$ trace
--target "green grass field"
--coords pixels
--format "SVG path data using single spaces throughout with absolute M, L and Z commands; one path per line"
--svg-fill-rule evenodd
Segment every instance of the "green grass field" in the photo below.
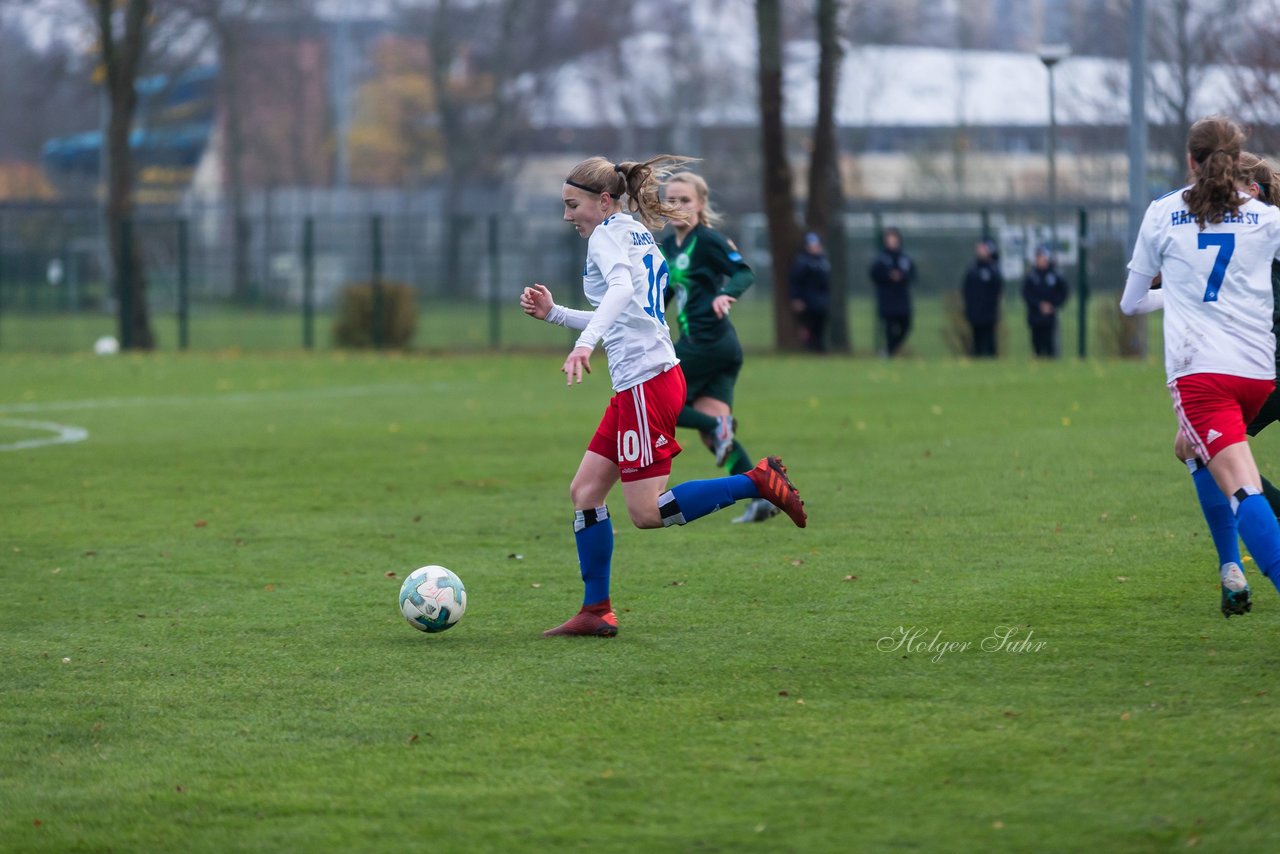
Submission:
M 622 631 L 616 640 L 542 640 L 540 632 L 572 614 L 580 595 L 566 486 L 609 393 L 602 359 L 586 386 L 564 389 L 559 351 L 506 356 L 174 355 L 114 358 L 0 354 L 0 445 L 53 434 L 24 425 L 47 421 L 88 430 L 86 441 L 0 453 L 0 851 L 774 850 L 817 851 L 1273 851 L 1280 847 L 1280 773 L 1276 767 L 1280 597 L 1253 569 L 1255 613 L 1226 622 L 1219 613 L 1215 559 L 1187 477 L 1171 457 L 1172 420 L 1160 366 L 1152 363 L 752 358 L 739 385 L 740 436 L 752 454 L 782 453 L 808 502 L 811 527 L 730 525 L 731 509 L 673 531 L 631 529 L 619 494 L 613 593 Z M 448 565 L 468 584 L 469 612 L 453 631 L 430 637 L 410 629 L 395 609 L 400 579 L 426 562 Z M 714 476 L 709 455 L 688 435 L 675 480 Z M 1261 460 L 1280 460 L 1274 436 L 1256 442 Z

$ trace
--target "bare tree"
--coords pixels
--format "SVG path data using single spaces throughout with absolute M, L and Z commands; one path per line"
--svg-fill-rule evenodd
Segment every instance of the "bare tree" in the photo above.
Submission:
M 3 14 L 4 2 L 0 3 L 0 99 L 0 160 L 34 164 L 39 160 L 43 144 L 50 138 L 83 131 L 85 115 L 96 116 L 99 104 L 97 91 L 88 78 L 85 62 L 69 45 L 56 41 L 40 47 L 33 44 L 23 28 Z
M 782 57 L 782 4 L 777 0 L 757 0 L 758 62 L 764 208 L 768 222 L 772 266 L 775 344 L 780 350 L 801 350 L 797 320 L 790 308 L 789 267 L 800 246 L 801 230 L 796 220 L 793 179 L 787 151 L 786 129 L 783 122 Z M 839 329 L 833 328 L 833 346 L 847 350 L 848 334 L 844 316 L 844 289 L 843 242 L 834 213 L 839 209 L 841 197 L 837 139 L 834 112 L 841 52 L 838 36 L 838 3 L 834 0 L 818 0 L 818 22 L 820 50 L 816 120 L 809 170 L 809 193 L 806 217 L 810 228 L 826 233 L 832 248 L 841 255 L 833 258 L 835 289 L 832 312 L 837 313 L 835 301 L 839 300 Z
M 808 193 L 806 221 L 809 228 L 823 235 L 832 267 L 832 282 L 830 312 L 830 345 L 833 350 L 845 352 L 850 348 L 846 306 L 846 287 L 848 265 L 843 226 L 843 197 L 835 109 L 842 50 L 839 37 L 839 3 L 835 0 L 818 0 L 817 28 L 820 48 L 818 71 L 817 111 L 808 179 Z
M 1260 152 L 1274 152 L 1280 149 L 1280 66 L 1280 56 L 1275 47 L 1280 39 L 1280 3 L 1275 0 L 1257 3 L 1250 11 L 1256 16 L 1248 22 L 1243 40 L 1236 54 L 1237 64 L 1230 68 L 1234 90 L 1239 94 L 1240 101 L 1238 111 L 1240 118 L 1250 123 L 1250 149 Z
M 782 350 L 799 350 L 801 346 L 796 320 L 790 308 L 789 289 L 789 263 L 799 248 L 801 235 L 795 216 L 795 202 L 792 185 L 793 179 L 786 148 L 786 131 L 783 121 L 781 0 L 757 0 L 758 71 L 763 168 L 762 172 L 764 205 L 768 224 L 772 268 L 775 345 Z
M 110 108 L 105 142 L 108 174 L 105 218 L 113 270 L 114 288 L 119 304 L 119 337 L 123 348 L 152 349 L 155 344 L 146 299 L 146 278 L 135 235 L 129 226 L 134 208 L 134 169 L 130 145 L 130 136 L 138 101 L 136 82 L 147 47 L 152 10 L 150 0 L 128 0 L 119 11 L 111 0 L 94 0 L 99 43 Z
M 231 241 L 232 294 L 239 302 L 250 299 L 252 287 L 249 270 L 248 236 L 245 224 L 245 206 L 246 186 L 244 170 L 247 148 L 244 126 L 244 86 L 247 76 L 244 72 L 247 34 L 254 18 L 261 14 L 266 0 L 169 0 L 177 6 L 184 9 L 192 19 L 207 28 L 217 52 L 220 67 L 218 85 L 224 154 L 227 223 Z
M 428 3 L 402 1 L 399 18 L 402 36 L 419 39 L 426 48 L 426 74 L 434 104 L 431 116 L 423 117 L 433 131 L 421 141 L 436 140 L 442 160 L 444 277 L 449 288 L 464 289 L 475 270 L 464 263 L 461 252 L 467 200 L 487 197 L 496 204 L 508 177 L 503 168 L 512 168 L 514 134 L 527 123 L 526 90 L 515 83 L 546 75 L 568 60 L 595 50 L 605 55 L 627 32 L 632 0 L 604 4 L 559 0 L 490 0 L 473 3 L 439 0 Z
M 1184 153 L 1187 133 L 1192 123 L 1199 117 L 1197 106 L 1215 67 L 1235 62 L 1234 49 L 1242 31 L 1243 7 L 1241 0 L 1169 0 L 1168 3 L 1155 4 L 1150 13 L 1151 64 L 1148 85 L 1150 101 L 1160 117 L 1151 129 L 1153 145 L 1167 154 L 1167 177 L 1172 184 L 1180 179 L 1185 170 Z M 1215 109 L 1227 112 L 1233 105 L 1225 104 Z

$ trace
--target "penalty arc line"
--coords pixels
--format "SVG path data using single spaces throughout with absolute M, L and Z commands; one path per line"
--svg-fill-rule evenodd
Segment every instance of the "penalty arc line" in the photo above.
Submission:
M 5 418 L 0 420 L 0 426 L 12 426 L 24 429 L 48 431 L 56 434 L 50 437 L 23 440 L 10 443 L 0 444 L 0 452 L 27 450 L 52 445 L 76 443 L 87 439 L 89 434 L 87 430 L 78 426 L 61 424 L 53 422 L 18 420 Z
M 8 404 L 0 404 L 0 425 L 53 432 L 55 436 L 0 444 L 0 452 L 26 450 L 53 445 L 73 443 L 86 440 L 90 433 L 85 428 L 53 422 L 17 420 L 7 417 L 11 413 L 26 414 L 49 411 L 74 411 L 121 408 L 139 408 L 151 405 L 186 406 L 204 403 L 250 403 L 270 399 L 292 399 L 356 397 L 390 392 L 421 391 L 422 385 L 389 384 L 377 386 L 355 386 L 321 389 L 266 392 L 254 392 L 196 397 L 192 396 L 112 398 Z M 436 382 L 430 386 L 448 385 Z

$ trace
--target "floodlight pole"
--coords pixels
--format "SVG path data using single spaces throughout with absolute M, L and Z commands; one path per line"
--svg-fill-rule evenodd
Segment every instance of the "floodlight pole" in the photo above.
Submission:
M 1056 130 L 1055 89 L 1054 69 L 1057 64 L 1068 57 L 1071 51 L 1067 45 L 1043 45 L 1038 52 L 1039 58 L 1048 71 L 1048 94 L 1049 116 L 1047 146 L 1050 235 L 1051 257 L 1057 259 L 1058 252 L 1057 227 Z

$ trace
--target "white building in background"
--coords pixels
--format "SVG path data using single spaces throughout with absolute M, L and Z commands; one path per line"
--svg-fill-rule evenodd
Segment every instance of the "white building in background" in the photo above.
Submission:
M 846 194 L 853 199 L 896 200 L 951 198 L 1029 200 L 1044 198 L 1047 182 L 1048 77 L 1036 53 L 897 46 L 851 46 L 843 57 L 837 108 Z M 711 133 L 757 133 L 758 122 L 754 21 L 723 21 L 730 33 L 700 46 L 697 56 L 681 55 L 692 69 L 665 61 L 679 48 L 664 33 L 638 35 L 626 49 L 631 55 L 655 57 L 652 62 L 617 65 L 589 58 L 566 66 L 542 92 L 530 92 L 532 123 L 544 133 L 611 131 L 627 151 L 627 137 L 653 139 L 656 132 L 673 124 L 695 128 L 693 140 Z M 1095 57 L 1071 57 L 1056 67 L 1059 196 L 1121 201 L 1127 198 L 1128 169 L 1125 142 L 1129 111 L 1126 62 Z M 785 122 L 800 135 L 813 125 L 816 108 L 818 45 L 811 40 L 787 43 L 784 74 Z M 1230 70 L 1218 67 L 1209 72 L 1192 113 L 1228 112 L 1235 101 Z M 705 80 L 703 91 L 688 92 L 696 80 Z M 1151 121 L 1158 124 L 1161 116 L 1151 107 Z

